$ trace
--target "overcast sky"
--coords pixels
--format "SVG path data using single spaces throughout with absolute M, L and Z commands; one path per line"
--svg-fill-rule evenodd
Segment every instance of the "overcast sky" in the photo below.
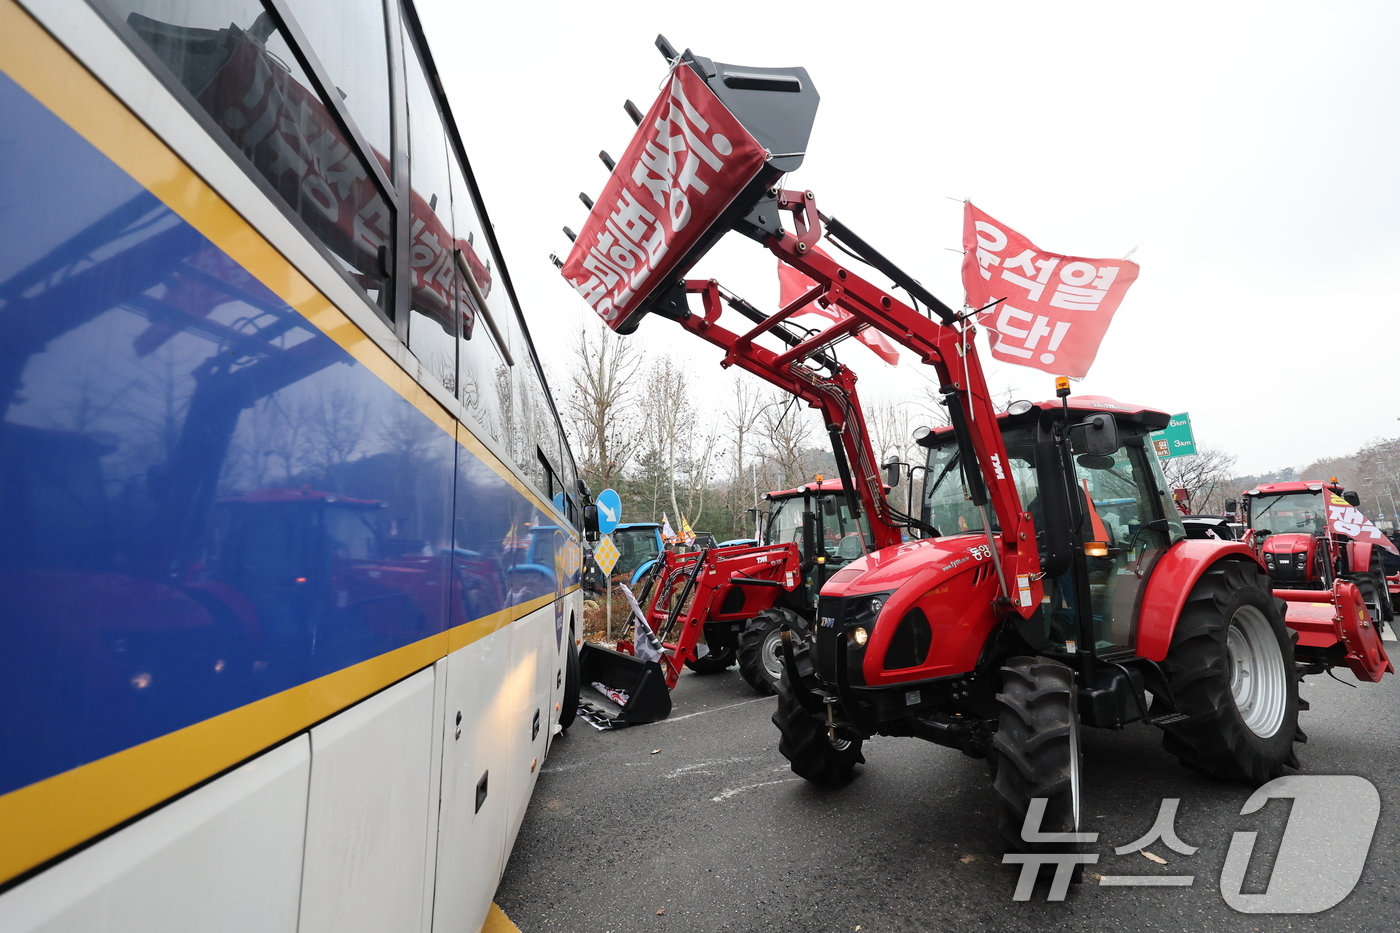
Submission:
M 1142 267 L 1078 392 L 1108 395 L 1191 415 L 1198 443 L 1235 452 L 1241 473 L 1264 472 L 1354 450 L 1371 439 L 1400 434 L 1395 372 L 1400 356 L 1400 196 L 1399 5 L 1392 3 L 909 3 L 538 3 L 467 4 L 452 0 L 419 0 L 420 12 L 535 340 L 556 374 L 566 359 L 569 336 L 591 312 L 546 261 L 550 252 L 567 253 L 562 224 L 578 229 L 587 214 L 576 193 L 598 194 L 607 177 L 597 150 L 622 153 L 634 129 L 620 106 L 629 97 L 645 110 L 657 93 L 666 65 L 651 43 L 659 31 L 680 48 L 735 65 L 807 67 L 822 98 L 806 161 L 786 186 L 814 189 L 821 210 L 839 217 L 954 307 L 961 305 L 961 199 L 966 198 L 1048 250 L 1093 257 L 1131 256 Z M 768 311 L 777 306 L 775 259 L 757 244 L 732 234 L 691 273 L 717 279 Z M 719 379 L 718 353 L 655 317 L 634 336 L 650 351 L 684 358 L 699 387 Z M 844 353 L 869 396 L 920 395 L 927 380 L 909 358 L 894 368 L 849 343 Z M 1053 376 L 993 361 L 983 352 L 991 384 L 1035 400 L 1052 396 Z

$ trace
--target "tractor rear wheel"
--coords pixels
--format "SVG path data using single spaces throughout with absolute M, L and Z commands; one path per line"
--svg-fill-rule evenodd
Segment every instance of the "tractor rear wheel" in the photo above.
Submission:
M 799 701 L 796 692 L 802 685 L 791 685 L 785 666 L 777 686 L 778 706 L 771 719 L 780 731 L 779 751 L 790 763 L 792 772 L 811 782 L 831 786 L 843 786 L 854 778 L 856 765 L 865 763 L 861 750 L 863 740 L 839 738 L 832 742 L 826 724 L 806 712 Z M 792 644 L 797 660 L 809 650 L 807 644 L 794 638 Z
M 990 757 L 994 758 L 994 785 L 1001 798 L 999 830 L 1010 851 L 1044 853 L 1079 853 L 1082 843 L 1069 837 L 1080 832 L 1082 755 L 1079 739 L 1080 727 L 1074 673 L 1067 665 L 1041 657 L 1014 657 L 1002 666 L 1003 690 L 996 696 L 1001 711 Z M 1046 799 L 1045 808 L 1039 823 L 1039 833 L 1058 835 L 1060 839 L 1027 841 L 1023 836 L 1027 814 L 1036 798 Z M 1082 869 L 1076 868 L 1074 877 L 1077 882 Z
M 761 694 L 770 695 L 776 693 L 783 667 L 781 649 L 781 629 L 786 624 L 796 640 L 805 641 L 808 635 L 807 623 L 798 615 L 789 609 L 775 608 L 762 611 L 749 621 L 739 637 L 738 658 L 740 673 L 748 684 Z
M 1293 746 L 1298 733 L 1298 682 L 1294 659 L 1295 635 L 1283 625 L 1283 603 L 1272 596 L 1268 579 L 1254 564 L 1225 560 L 1208 569 L 1190 593 L 1176 627 L 1164 667 L 1178 710 L 1187 719 L 1164 725 L 1164 747 L 1187 767 L 1216 778 L 1262 784 L 1281 775 L 1285 766 L 1299 767 Z

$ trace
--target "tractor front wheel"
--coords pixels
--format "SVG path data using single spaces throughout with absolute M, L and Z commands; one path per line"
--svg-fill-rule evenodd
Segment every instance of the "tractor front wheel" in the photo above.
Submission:
M 1077 838 L 1081 823 L 1082 754 L 1079 739 L 1080 728 L 1074 673 L 1067 665 L 1041 657 L 1009 658 L 1002 668 L 1003 688 L 996 698 L 1000 707 L 999 726 L 993 741 L 994 785 L 1001 798 L 999 830 L 1010 851 L 1041 853 L 1079 853 L 1081 844 Z M 1023 833 L 1034 800 L 1043 799 L 1045 808 L 1029 841 Z
M 1383 624 L 1387 619 L 1387 612 L 1388 604 L 1386 588 L 1383 584 L 1378 584 L 1374 574 L 1356 574 L 1349 578 L 1357 587 L 1373 623 L 1376 627 L 1378 632 L 1383 631 Z
M 1299 767 L 1293 746 L 1298 733 L 1298 682 L 1294 659 L 1294 634 L 1284 626 L 1282 603 L 1271 595 L 1268 578 L 1253 564 L 1227 560 L 1209 568 L 1193 588 L 1178 621 L 1164 666 L 1182 721 L 1163 725 L 1165 750 L 1177 756 L 1185 766 L 1218 779 L 1262 784 L 1282 775 L 1285 766 Z
M 701 675 L 709 675 L 721 673 L 734 665 L 736 658 L 737 650 L 733 642 L 728 642 L 718 645 L 707 641 L 708 652 L 704 657 L 686 661 L 686 666 L 695 673 Z
M 739 637 L 738 658 L 740 673 L 748 684 L 761 694 L 770 695 L 776 693 L 782 672 L 781 635 L 782 627 L 786 624 L 796 640 L 805 641 L 808 634 L 807 624 L 800 616 L 788 609 L 776 608 L 763 611 L 750 620 Z
M 864 763 L 861 740 L 839 737 L 832 741 L 827 725 L 805 711 L 798 699 L 796 691 L 802 689 L 801 685 L 791 684 L 785 666 L 777 686 L 778 706 L 771 719 L 780 731 L 779 751 L 790 763 L 792 772 L 811 782 L 831 786 L 843 786 L 855 777 L 855 765 Z M 800 656 L 809 650 L 808 646 L 793 639 L 793 653 Z

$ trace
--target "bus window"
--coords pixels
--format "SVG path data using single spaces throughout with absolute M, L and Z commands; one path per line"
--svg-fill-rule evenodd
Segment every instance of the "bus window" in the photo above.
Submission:
M 462 324 L 459 330 L 458 396 L 468 416 L 501 444 L 506 440 L 504 415 L 510 404 L 511 390 L 508 366 L 487 325 L 477 319 L 478 311 L 458 265 L 453 269 L 456 280 L 454 298 Z M 453 157 L 449 162 L 452 196 L 453 235 L 465 263 L 477 280 L 480 290 L 490 298 L 491 281 L 489 267 L 477 251 L 478 246 L 485 250 L 479 230 L 475 206 L 457 160 Z
M 366 157 L 376 158 L 386 171 L 389 159 L 381 153 L 366 154 L 347 139 L 270 15 L 257 0 L 109 0 L 130 29 L 167 68 L 337 262 L 368 298 L 385 312 L 390 308 L 393 212 Z
M 453 290 L 457 283 L 455 246 L 450 230 L 450 189 L 446 143 L 439 111 L 414 50 L 407 50 L 410 141 L 411 216 L 412 220 L 410 255 L 411 296 L 408 346 L 425 368 L 450 391 L 456 392 L 456 320 Z
M 292 15 L 345 104 L 366 142 L 384 156 L 391 157 L 390 127 L 391 116 L 386 32 L 382 0 L 286 0 Z

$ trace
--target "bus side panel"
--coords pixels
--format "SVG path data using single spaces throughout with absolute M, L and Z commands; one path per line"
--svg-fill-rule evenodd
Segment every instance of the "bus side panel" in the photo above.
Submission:
M 423 860 L 428 828 L 434 675 L 430 667 L 311 730 L 312 758 L 300 924 L 300 933 L 352 933 L 356 931 L 413 930 L 420 925 L 423 885 Z
M 310 760 L 310 742 L 304 734 L 266 753 L 77 854 L 0 897 L 0 928 L 10 933 L 102 930 L 106 933 L 177 933 L 258 931 L 296 933 Z
M 508 794 L 508 744 L 504 738 L 513 723 L 513 706 L 506 688 L 510 642 L 510 631 L 497 631 L 450 654 L 446 660 L 447 677 L 438 837 L 437 880 L 433 903 L 433 930 L 468 931 L 480 929 L 504 864 Z
M 515 622 L 511 627 L 511 669 L 507 684 L 515 711 L 513 724 L 505 737 L 511 749 L 510 798 L 506 852 L 511 851 L 545 755 L 547 742 L 554 722 L 551 692 L 556 673 L 555 626 L 556 608 L 548 605 Z

